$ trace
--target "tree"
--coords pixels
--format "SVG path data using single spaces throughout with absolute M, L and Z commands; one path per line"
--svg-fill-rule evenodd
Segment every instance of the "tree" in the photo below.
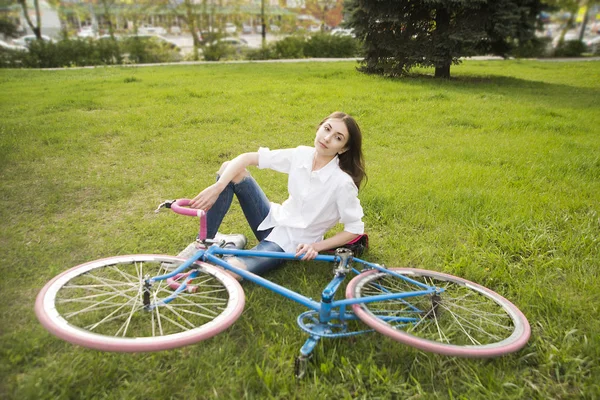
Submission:
M 29 16 L 28 11 L 27 4 L 26 0 L 18 0 L 18 3 L 22 6 L 23 13 L 27 23 L 35 35 L 38 40 L 42 40 L 41 29 L 41 16 L 39 2 L 38 0 L 33 0 L 36 16 L 36 24 L 34 25 Z
M 537 16 L 542 9 L 541 0 L 348 0 L 349 26 L 353 27 L 357 37 L 363 41 L 365 55 L 360 71 L 391 76 L 407 75 L 414 66 L 435 67 L 435 78 L 449 78 L 451 65 L 458 64 L 460 57 L 482 54 L 493 54 L 506 56 L 511 49 L 520 42 L 525 42 L 534 37 Z
M 8 18 L 7 18 L 3 16 L 1 17 L 0 18 L 0 34 L 1 34 L 6 37 L 16 37 L 18 29 L 16 24 Z

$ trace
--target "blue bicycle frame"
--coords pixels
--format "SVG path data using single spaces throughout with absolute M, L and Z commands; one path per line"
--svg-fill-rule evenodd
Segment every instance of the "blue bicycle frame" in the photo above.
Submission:
M 149 309 L 168 303 L 177 297 L 199 273 L 193 269 L 193 264 L 197 261 L 203 261 L 217 265 L 245 279 L 268 289 L 280 295 L 303 305 L 314 312 L 302 313 L 298 318 L 298 323 L 310 336 L 300 351 L 302 356 L 306 357 L 310 355 L 318 341 L 322 337 L 337 337 L 353 335 L 366 331 L 354 332 L 330 333 L 327 327 L 331 320 L 346 321 L 358 319 L 355 315 L 347 312 L 347 307 L 351 305 L 390 300 L 404 299 L 436 293 L 440 293 L 442 289 L 427 285 L 387 269 L 383 266 L 365 261 L 357 258 L 325 255 L 319 255 L 313 260 L 329 262 L 338 265 L 334 277 L 325 288 L 322 293 L 320 303 L 314 300 L 245 270 L 231 265 L 218 256 L 247 256 L 276 258 L 288 260 L 300 260 L 293 253 L 269 252 L 221 248 L 217 245 L 213 245 L 206 250 L 200 250 L 172 272 L 146 280 L 146 285 L 150 285 L 154 282 L 169 279 L 189 269 L 193 270 L 183 283 L 176 289 L 172 295 L 154 304 L 148 305 Z M 335 293 L 346 276 L 346 272 L 351 270 L 357 275 L 366 269 L 375 269 L 414 284 L 419 290 L 350 299 L 334 300 Z M 409 324 L 417 322 L 419 318 L 411 317 L 388 316 L 381 319 L 391 322 L 397 322 Z M 318 313 L 318 322 L 309 326 L 301 320 L 310 313 Z M 361 264 L 364 268 L 360 271 L 350 266 L 352 262 Z M 422 311 L 406 302 L 417 313 Z

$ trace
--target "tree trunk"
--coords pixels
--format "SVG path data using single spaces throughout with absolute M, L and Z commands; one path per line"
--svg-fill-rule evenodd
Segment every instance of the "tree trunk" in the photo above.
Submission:
M 199 61 L 199 49 L 200 45 L 197 32 L 196 31 L 196 21 L 195 16 L 193 12 L 192 5 L 190 0 L 185 0 L 184 4 L 186 9 L 187 23 L 191 33 L 193 41 L 193 57 L 194 61 Z
M 41 31 L 41 20 L 39 4 L 39 0 L 34 0 L 34 5 L 36 13 L 36 26 L 34 26 L 29 16 L 27 8 L 26 0 L 18 0 L 22 7 L 24 16 L 28 25 L 35 35 L 38 40 L 42 40 Z
M 437 40 L 445 40 L 448 38 L 448 34 L 450 23 L 450 15 L 447 8 L 441 7 L 436 10 L 436 18 L 435 16 L 436 28 L 435 32 Z M 440 46 L 443 50 L 444 54 L 436 54 L 435 69 L 435 78 L 449 79 L 450 75 L 451 57 L 447 49 L 446 51 L 447 46 Z
M 450 64 L 439 67 L 436 66 L 435 71 L 435 78 L 449 79 L 450 77 Z
M 114 33 L 114 29 L 112 23 L 112 19 L 110 13 L 110 5 L 109 5 L 107 0 L 102 0 L 102 2 L 104 10 L 104 16 L 106 20 L 108 25 L 108 29 L 110 38 L 114 41 L 115 40 Z

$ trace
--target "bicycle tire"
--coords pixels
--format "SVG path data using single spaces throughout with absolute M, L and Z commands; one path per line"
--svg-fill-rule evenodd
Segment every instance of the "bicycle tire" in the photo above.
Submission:
M 127 255 L 101 259 L 76 266 L 60 274 L 47 283 L 36 297 L 35 310 L 38 320 L 52 334 L 71 343 L 98 350 L 121 352 L 145 352 L 166 350 L 192 344 L 209 338 L 228 328 L 242 313 L 245 302 L 244 292 L 238 281 L 221 269 L 203 262 L 196 262 L 194 266 L 200 273 L 194 281 L 195 291 L 181 291 L 172 302 L 155 307 L 152 311 L 146 311 L 143 302 L 143 283 L 146 276 L 158 276 L 183 263 L 185 259 L 161 255 Z M 166 281 L 154 282 L 151 291 L 151 301 L 156 302 L 171 296 L 173 292 Z
M 467 280 L 439 272 L 407 268 L 398 268 L 393 271 L 431 286 L 443 287 L 445 291 L 435 298 L 431 295 L 392 300 L 353 304 L 353 311 L 363 322 L 380 333 L 400 342 L 424 351 L 453 356 L 481 358 L 498 356 L 517 351 L 526 344 L 530 336 L 530 326 L 524 314 L 508 300 L 491 290 Z M 352 279 L 347 286 L 346 297 L 351 299 L 402 291 L 410 291 L 421 290 L 416 285 L 408 283 L 403 279 L 378 270 L 372 270 L 362 273 Z M 418 319 L 414 323 L 393 321 L 401 315 Z

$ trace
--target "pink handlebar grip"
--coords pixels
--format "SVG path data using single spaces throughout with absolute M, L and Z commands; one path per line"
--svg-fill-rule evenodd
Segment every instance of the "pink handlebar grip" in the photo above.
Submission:
M 198 238 L 200 241 L 206 239 L 207 232 L 206 223 L 206 215 L 205 210 L 188 208 L 188 207 L 192 200 L 186 199 L 178 199 L 171 205 L 171 209 L 176 213 L 188 216 L 199 217 L 200 221 L 199 235 Z
M 202 217 L 205 213 L 202 209 L 197 209 L 187 208 L 192 201 L 188 199 L 178 199 L 171 205 L 171 209 L 175 212 L 182 215 L 198 217 Z

